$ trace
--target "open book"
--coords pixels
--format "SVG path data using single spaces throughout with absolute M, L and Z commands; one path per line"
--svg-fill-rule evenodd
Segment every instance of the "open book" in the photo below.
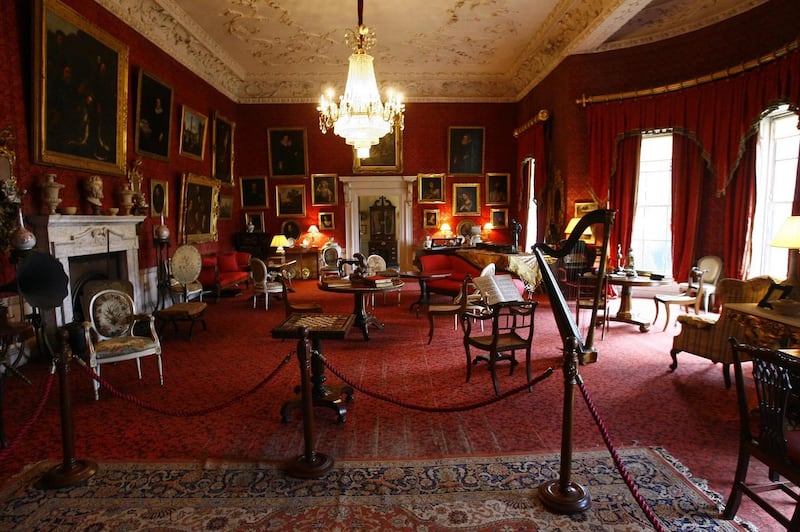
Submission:
M 504 302 L 523 301 L 518 289 L 510 275 L 487 275 L 473 278 L 474 284 L 480 292 L 485 302 L 489 305 L 493 305 L 500 302 Z

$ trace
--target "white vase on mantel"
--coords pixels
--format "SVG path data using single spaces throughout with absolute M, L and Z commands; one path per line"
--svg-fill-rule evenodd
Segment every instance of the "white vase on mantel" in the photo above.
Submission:
M 52 173 L 48 173 L 45 177 L 45 181 L 42 186 L 43 194 L 43 201 L 48 207 L 50 215 L 56 214 L 56 209 L 62 200 L 59 196 L 60 191 L 65 185 L 55 181 L 56 174 Z
M 120 198 L 122 210 L 123 215 L 130 215 L 133 205 L 133 200 L 134 192 L 127 183 L 120 192 Z

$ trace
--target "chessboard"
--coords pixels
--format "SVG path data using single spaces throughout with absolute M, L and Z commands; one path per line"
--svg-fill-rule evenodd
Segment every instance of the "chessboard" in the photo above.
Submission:
M 311 314 L 293 314 L 272 330 L 272 338 L 302 338 L 301 328 L 308 328 L 310 338 L 325 339 L 343 339 L 354 322 L 354 316 L 350 314 L 325 314 L 313 313 Z

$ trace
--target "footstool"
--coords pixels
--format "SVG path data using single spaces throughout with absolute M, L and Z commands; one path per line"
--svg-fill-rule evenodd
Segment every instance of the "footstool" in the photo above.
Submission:
M 172 323 L 176 333 L 178 329 L 177 323 L 181 321 L 188 321 L 191 323 L 188 335 L 188 341 L 191 341 L 194 324 L 199 321 L 203 324 L 203 329 L 207 331 L 207 325 L 204 319 L 204 313 L 207 307 L 207 303 L 195 301 L 177 303 L 165 309 L 159 310 L 154 313 L 154 317 L 161 323 L 158 332 L 160 337 L 164 326 L 168 323 Z

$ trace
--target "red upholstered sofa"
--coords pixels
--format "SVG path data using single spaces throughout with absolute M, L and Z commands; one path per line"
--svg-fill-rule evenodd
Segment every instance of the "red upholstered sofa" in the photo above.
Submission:
M 235 287 L 242 283 L 249 285 L 250 276 L 249 267 L 251 254 L 244 252 L 220 252 L 216 254 L 203 256 L 201 270 L 198 280 L 202 285 L 204 291 L 213 292 L 218 300 L 223 290 Z
M 431 279 L 427 281 L 427 286 L 429 293 L 436 293 L 455 297 L 460 293 L 463 279 L 466 275 L 470 275 L 474 277 L 480 275 L 481 269 L 470 262 L 454 254 L 444 254 L 432 253 L 418 256 L 417 260 L 421 271 L 450 272 L 450 276 L 445 278 Z

